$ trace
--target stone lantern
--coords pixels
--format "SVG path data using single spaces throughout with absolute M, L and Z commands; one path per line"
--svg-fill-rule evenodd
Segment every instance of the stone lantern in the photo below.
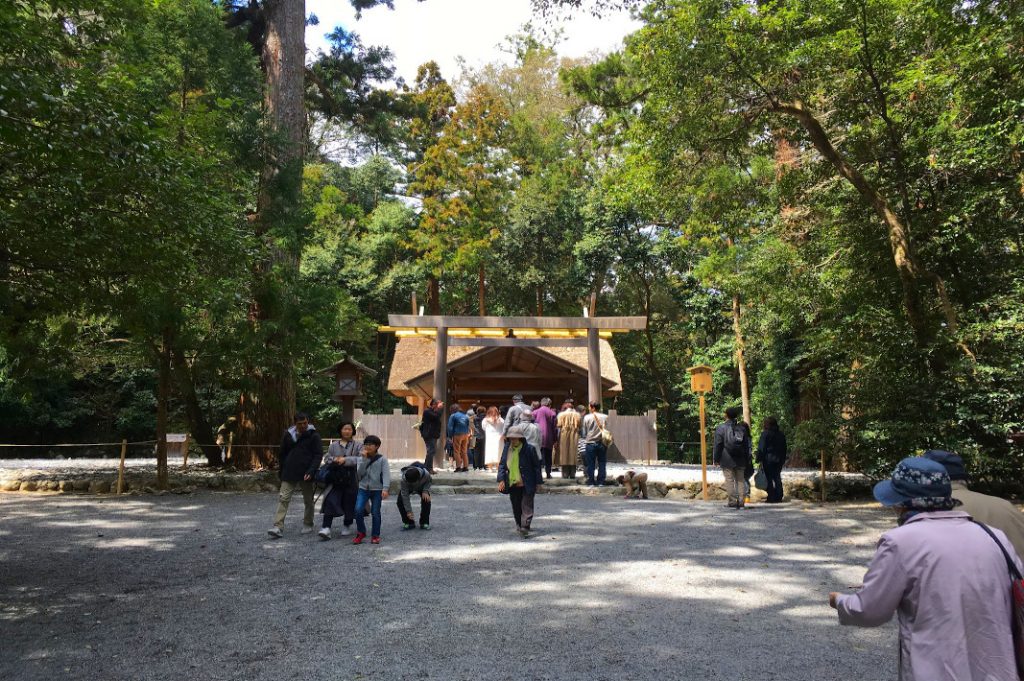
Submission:
M 377 372 L 349 357 L 348 356 L 322 372 L 333 376 L 335 380 L 335 391 L 332 398 L 342 404 L 342 420 L 347 421 L 354 421 L 354 408 L 356 400 L 362 398 L 363 376 L 376 376 Z

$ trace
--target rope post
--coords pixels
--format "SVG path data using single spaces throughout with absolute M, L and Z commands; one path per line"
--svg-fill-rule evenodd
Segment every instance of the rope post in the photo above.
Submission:
M 699 405 L 701 445 L 702 483 L 702 493 L 704 501 L 709 501 L 709 496 L 707 478 L 707 455 L 706 432 L 706 422 L 705 399 L 704 394 L 700 392 L 699 399 Z
M 825 503 L 826 499 L 826 476 L 825 457 L 825 453 L 823 449 L 821 452 L 821 502 Z
M 230 462 L 232 457 L 232 452 L 233 440 L 234 432 L 229 432 L 228 443 L 226 453 L 226 462 Z
M 183 458 L 183 464 L 181 470 L 186 470 L 188 461 L 189 451 L 189 434 L 186 433 L 182 444 Z
M 119 495 L 123 493 L 124 489 L 125 463 L 127 447 L 127 439 L 123 439 L 121 443 L 120 459 L 118 476 L 116 488 L 116 494 Z

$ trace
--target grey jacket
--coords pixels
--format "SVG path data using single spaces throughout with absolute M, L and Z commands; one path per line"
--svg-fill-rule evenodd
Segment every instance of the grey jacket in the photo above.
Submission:
M 332 463 L 334 459 L 342 457 L 346 458 L 345 467 L 355 467 L 360 457 L 360 446 L 352 439 L 347 445 L 343 444 L 339 439 L 330 444 L 327 454 L 323 461 L 324 466 Z
M 583 418 L 582 425 L 582 439 L 588 444 L 600 443 L 603 426 L 607 419 L 607 415 L 597 412 L 589 413 Z
M 421 478 L 415 483 L 410 483 L 405 480 L 404 476 L 401 477 L 400 488 L 400 494 L 401 502 L 407 511 L 411 509 L 411 494 L 421 494 L 430 492 L 432 483 L 431 474 L 424 468 L 420 468 Z
M 386 456 L 379 455 L 372 461 L 366 457 L 359 457 L 357 463 L 357 476 L 359 481 L 358 485 L 360 489 L 372 491 L 386 490 L 390 488 L 390 477 L 389 464 Z

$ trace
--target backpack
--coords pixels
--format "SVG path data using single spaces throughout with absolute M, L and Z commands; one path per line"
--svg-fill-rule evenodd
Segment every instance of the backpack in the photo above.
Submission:
M 747 456 L 748 452 L 746 444 L 747 431 L 744 423 L 739 421 L 731 421 L 725 430 L 724 445 L 724 450 L 734 461 L 741 460 Z

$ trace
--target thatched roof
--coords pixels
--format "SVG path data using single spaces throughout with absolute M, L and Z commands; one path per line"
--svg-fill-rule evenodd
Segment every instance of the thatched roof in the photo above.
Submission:
M 388 382 L 388 390 L 396 396 L 413 396 L 418 394 L 412 385 L 434 371 L 436 351 L 434 338 L 404 337 L 398 339 Z M 578 368 L 585 375 L 588 369 L 587 347 L 545 347 L 528 349 L 540 355 L 546 355 Z M 606 392 L 617 393 L 621 391 L 619 367 L 610 344 L 601 338 L 600 345 L 601 373 Z M 481 355 L 504 350 L 504 348 L 464 346 L 448 346 L 447 359 L 449 366 L 459 360 L 465 360 L 472 355 Z

